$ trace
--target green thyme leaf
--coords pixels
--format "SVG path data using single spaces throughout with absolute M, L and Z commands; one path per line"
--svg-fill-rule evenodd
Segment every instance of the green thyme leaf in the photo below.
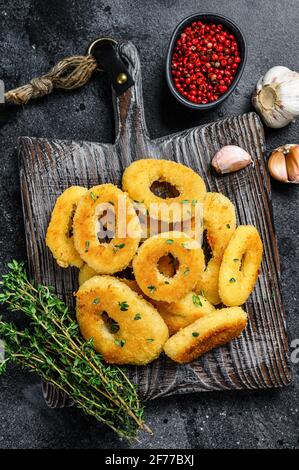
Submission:
M 125 243 L 121 243 L 121 244 L 114 245 L 115 248 L 121 249 L 125 247 Z
M 92 303 L 96 305 L 100 303 L 100 299 L 99 298 L 95 298 Z
M 85 252 L 88 252 L 89 251 L 90 241 L 86 240 L 85 243 Z
M 121 301 L 123 302 L 118 302 L 119 307 L 121 311 L 127 311 L 129 309 L 129 305 L 128 305 L 127 301 Z
M 156 291 L 156 287 L 151 285 L 151 286 L 146 287 L 149 289 L 150 293 L 154 293 Z
M 174 240 L 172 239 L 167 239 L 166 242 L 168 244 L 173 244 L 174 242 Z
M 197 306 L 202 306 L 202 303 L 200 298 L 199 295 L 193 294 L 192 297 L 193 304 Z
M 127 340 L 123 339 L 119 340 L 120 339 L 115 339 L 114 342 L 117 346 L 122 347 L 125 345 L 126 341 Z
M 91 190 L 90 195 L 91 198 L 94 202 L 98 199 L 97 198 Z
M 197 332 L 193 332 L 192 335 L 194 337 L 198 337 L 199 335 L 199 333 Z
M 234 278 L 230 278 L 229 282 L 232 283 L 236 282 L 236 279 Z
M 154 341 L 154 339 L 152 338 L 148 338 L 145 340 L 149 343 L 155 342 Z
M 141 318 L 141 314 L 139 313 L 137 313 L 134 318 L 134 320 L 140 320 Z
M 229 230 L 231 228 L 230 224 L 226 224 L 226 226 Z
M 190 273 L 190 269 L 188 266 L 184 272 L 184 276 L 186 276 Z

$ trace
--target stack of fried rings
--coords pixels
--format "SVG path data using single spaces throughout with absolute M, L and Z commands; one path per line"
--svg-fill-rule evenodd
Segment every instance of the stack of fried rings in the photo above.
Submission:
M 69 187 L 58 199 L 54 208 L 46 237 L 46 243 L 60 267 L 76 266 L 80 268 L 79 281 L 80 286 L 77 295 L 77 318 L 83 338 L 88 339 L 93 338 L 96 351 L 100 352 L 107 362 L 118 364 L 147 364 L 157 358 L 163 350 L 173 360 L 179 362 L 190 362 L 212 348 L 217 347 L 239 336 L 247 324 L 247 315 L 240 307 L 247 299 L 254 287 L 258 274 L 262 256 L 262 243 L 256 229 L 252 226 L 236 226 L 235 210 L 230 200 L 220 193 L 207 193 L 202 178 L 189 168 L 171 161 L 146 159 L 134 162 L 125 171 L 123 177 L 123 191 L 111 184 L 98 185 L 88 190 L 80 187 Z M 143 204 L 143 219 L 157 220 L 158 229 L 152 237 L 148 230 L 143 231 L 135 204 Z M 169 184 L 177 193 L 172 197 L 163 197 L 153 193 L 152 188 L 156 182 Z M 194 233 L 197 203 L 203 204 L 203 225 Z M 118 216 L 113 228 L 108 216 L 112 212 Z M 134 279 L 127 279 L 123 270 L 130 267 Z M 187 231 L 182 230 L 181 221 L 191 222 Z M 203 249 L 198 241 L 203 232 Z M 215 309 L 221 303 L 230 308 Z M 107 232 L 102 234 L 103 226 Z

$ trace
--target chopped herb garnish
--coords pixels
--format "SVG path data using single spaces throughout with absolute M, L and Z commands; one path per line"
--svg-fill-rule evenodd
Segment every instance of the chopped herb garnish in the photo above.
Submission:
M 192 335 L 194 337 L 198 337 L 199 335 L 199 333 L 197 332 L 193 332 Z
M 94 202 L 95 202 L 97 198 L 91 190 L 90 195 L 90 196 Z
M 166 242 L 167 244 L 171 244 L 175 241 L 172 239 L 167 239 Z
M 150 292 L 151 293 L 155 292 L 156 288 L 155 286 L 148 286 L 148 288 Z
M 199 295 L 193 294 L 192 297 L 193 304 L 197 306 L 202 306 L 202 303 L 200 298 Z
M 114 342 L 117 346 L 123 347 L 125 345 L 126 341 L 125 339 L 120 339 L 122 340 L 115 339 Z
M 129 307 L 128 303 L 125 301 L 121 301 L 123 302 L 118 302 L 118 304 L 120 308 L 121 311 L 127 311 Z
M 205 294 L 204 293 L 204 289 L 201 289 L 199 293 L 203 298 Z
M 99 298 L 95 298 L 92 303 L 96 305 L 100 303 L 100 299 Z
M 237 282 L 236 281 L 236 279 L 234 278 L 232 278 L 228 281 L 231 283 Z
M 168 281 L 164 281 L 164 284 L 169 285 L 171 283 Z
M 198 200 L 192 200 L 192 205 L 195 206 L 198 202 Z
M 148 338 L 145 340 L 149 343 L 153 342 L 155 340 L 152 338 Z
M 184 272 L 184 276 L 186 276 L 190 273 L 190 269 L 188 266 Z
M 233 260 L 234 262 L 238 262 L 240 260 L 238 258 L 234 258 Z
M 120 243 L 122 244 L 114 245 L 115 248 L 121 249 L 125 247 L 125 243 Z
M 230 224 L 226 224 L 226 226 L 229 230 L 231 228 Z
M 181 203 L 183 204 L 187 204 L 191 201 L 187 200 L 182 200 Z
M 85 242 L 85 252 L 88 252 L 90 244 L 90 243 L 87 239 Z
M 134 320 L 140 320 L 141 318 L 141 314 L 139 313 L 137 313 L 134 318 Z

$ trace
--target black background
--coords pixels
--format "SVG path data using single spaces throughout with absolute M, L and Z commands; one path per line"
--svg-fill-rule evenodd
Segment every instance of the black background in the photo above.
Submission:
M 298 0 L 207 0 L 201 1 L 157 0 L 79 1 L 0 0 L 0 75 L 8 89 L 15 87 L 46 71 L 62 57 L 84 53 L 89 41 L 99 36 L 113 36 L 118 40 L 132 40 L 140 51 L 142 63 L 146 117 L 151 136 L 156 137 L 199 124 L 251 110 L 250 95 L 259 77 L 271 66 L 282 65 L 298 70 L 298 37 L 299 7 Z M 294 365 L 294 381 L 287 389 L 252 392 L 227 392 L 204 394 L 166 399 L 147 404 L 147 421 L 155 432 L 154 437 L 142 434 L 139 443 L 130 445 L 120 440 L 110 431 L 74 409 L 49 410 L 43 402 L 38 378 L 13 367 L 0 381 L 0 448 L 120 448 L 133 447 L 156 448 L 269 448 L 298 447 L 299 365 Z M 28 135 L 108 142 L 113 140 L 114 128 L 110 89 L 103 75 L 96 75 L 85 89 L 70 93 L 59 92 L 21 108 L 12 109 L 9 122 L 0 123 L 0 270 L 4 273 L 6 263 L 13 258 L 26 259 L 16 148 L 17 136 Z M 240 26 L 247 38 L 249 50 L 248 62 L 243 77 L 233 95 L 217 111 L 202 114 L 183 108 L 174 101 L 165 84 L 164 69 L 167 46 L 172 30 L 182 18 L 196 12 L 213 12 L 229 16 Z M 298 186 L 273 183 L 272 192 L 275 222 L 281 257 L 282 284 L 290 341 L 299 337 L 297 295 L 298 277 L 296 251 L 298 244 Z M 280 130 L 266 130 L 268 152 L 279 145 L 298 141 L 298 122 Z

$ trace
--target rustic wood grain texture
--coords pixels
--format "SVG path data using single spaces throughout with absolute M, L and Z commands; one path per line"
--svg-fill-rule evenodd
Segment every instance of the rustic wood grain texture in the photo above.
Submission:
M 130 42 L 119 45 L 119 52 L 127 63 L 135 81 L 135 85 L 119 97 L 113 96 L 116 120 L 116 138 L 114 144 L 50 140 L 41 138 L 21 137 L 19 143 L 20 174 L 29 267 L 32 277 L 38 282 L 52 285 L 73 311 L 74 307 L 73 293 L 77 287 L 78 270 L 72 269 L 65 270 L 58 267 L 45 244 L 45 233 L 56 198 L 70 185 L 82 185 L 88 187 L 101 183 L 110 182 L 120 185 L 123 171 L 133 160 L 146 157 L 171 159 L 191 167 L 203 177 L 209 191 L 219 191 L 229 197 L 236 207 L 238 224 L 254 224 L 260 233 L 264 244 L 264 253 L 261 271 L 257 284 L 245 307 L 250 319 L 248 327 L 239 339 L 206 354 L 202 358 L 187 365 L 179 365 L 162 356 L 148 367 L 128 367 L 128 374 L 139 386 L 141 397 L 146 400 L 168 395 L 202 391 L 280 387 L 288 384 L 291 380 L 284 310 L 282 302 L 279 278 L 279 258 L 273 223 L 270 196 L 270 182 L 263 157 L 264 147 L 264 137 L 262 125 L 256 114 L 250 113 L 187 130 L 154 140 L 149 137 L 145 121 L 142 94 L 140 62 L 137 51 Z M 210 162 L 215 152 L 223 146 L 229 144 L 239 145 L 252 155 L 255 164 L 235 173 L 218 177 L 211 169 Z M 44 392 L 48 403 L 52 406 L 66 406 L 70 403 L 50 386 L 44 386 Z

